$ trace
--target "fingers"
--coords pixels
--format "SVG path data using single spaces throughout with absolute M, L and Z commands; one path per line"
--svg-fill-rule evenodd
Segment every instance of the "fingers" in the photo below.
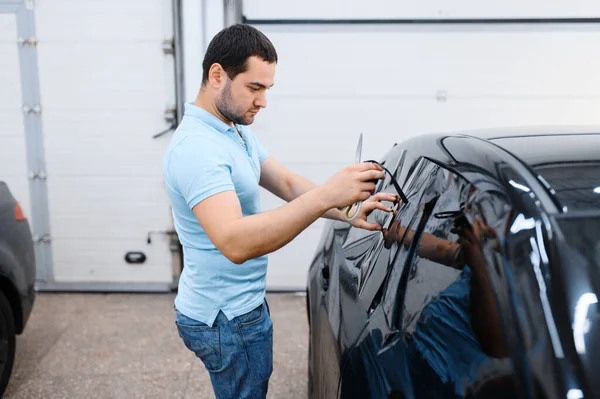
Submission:
M 374 189 L 372 190 L 361 190 L 361 191 L 358 198 L 359 198 L 360 201 L 363 201 L 363 203 L 368 200 L 371 196 Z
M 383 171 L 383 168 L 379 165 L 375 163 L 369 162 L 361 162 L 350 166 L 350 168 L 355 169 L 362 172 L 363 171 L 367 171 L 371 170 L 378 171 Z
M 382 226 L 376 223 L 367 222 L 366 220 L 356 220 L 355 223 L 355 227 L 356 227 L 371 231 L 380 231 L 382 230 Z
M 359 179 L 363 181 L 378 180 L 384 179 L 385 175 L 383 171 L 381 170 L 365 170 L 359 172 Z
M 362 192 L 363 191 L 367 191 L 371 194 L 373 194 L 376 188 L 376 184 L 375 183 L 371 183 L 365 182 L 360 184 L 362 185 L 360 187 Z
M 365 211 L 370 212 L 375 209 L 378 209 L 387 212 L 391 212 L 394 210 L 393 209 L 379 202 L 368 200 L 370 201 L 365 201 L 362 206 Z
M 393 194 L 384 192 L 380 192 L 376 194 L 371 198 L 371 199 L 375 201 L 385 201 L 394 202 L 394 203 L 400 200 L 400 196 Z

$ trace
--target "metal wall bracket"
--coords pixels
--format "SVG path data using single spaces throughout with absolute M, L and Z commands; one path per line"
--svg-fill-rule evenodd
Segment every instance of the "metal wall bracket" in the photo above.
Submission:
M 28 176 L 31 180 L 32 179 L 46 180 L 47 176 L 44 170 L 36 174 L 35 172 L 29 172 Z
M 32 239 L 35 243 L 46 242 L 51 242 L 51 236 L 48 234 L 46 234 L 42 236 L 34 235 L 32 238 Z
M 35 47 L 38 43 L 38 40 L 34 37 L 30 37 L 30 38 L 26 40 L 22 37 L 18 37 L 17 42 L 18 45 L 22 47 L 22 46 L 27 45 Z
M 178 238 L 177 234 L 175 230 L 169 230 L 167 231 L 149 231 L 147 237 L 147 244 L 151 244 L 152 240 L 151 236 L 154 235 L 164 235 L 169 236 L 171 240 L 177 240 Z
M 157 138 L 167 133 L 176 129 L 177 127 L 177 109 L 174 107 L 170 107 L 165 109 L 164 114 L 164 118 L 166 122 L 170 124 L 170 126 L 166 129 L 160 132 L 153 135 L 153 138 Z
M 172 124 L 176 123 L 177 121 L 177 111 L 175 107 L 170 107 L 165 109 L 164 114 L 164 118 L 167 123 Z
M 175 50 L 175 46 L 174 39 L 167 39 L 162 42 L 162 45 L 163 53 L 168 55 L 173 54 L 174 54 Z
M 22 109 L 24 114 L 28 115 L 29 114 L 40 114 L 41 112 L 41 106 L 39 105 L 35 105 L 32 107 L 31 107 L 27 105 L 23 105 Z

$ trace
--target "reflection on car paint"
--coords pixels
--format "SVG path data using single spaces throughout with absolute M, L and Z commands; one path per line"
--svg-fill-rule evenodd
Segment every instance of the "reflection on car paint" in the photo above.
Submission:
M 585 189 L 585 197 L 570 198 L 566 191 L 558 192 L 570 179 L 537 165 L 539 176 L 523 176 L 523 164 L 507 162 L 496 150 L 477 151 L 485 146 L 478 141 L 456 136 L 438 139 L 434 148 L 428 138 L 414 138 L 408 151 L 400 146 L 393 148 L 384 158 L 388 165 L 400 165 L 396 174 L 410 202 L 398 205 L 392 217 L 376 212 L 370 217 L 386 226 L 382 233 L 365 232 L 334 222 L 333 235 L 325 240 L 310 269 L 309 286 L 310 313 L 318 319 L 311 323 L 311 353 L 324 360 L 308 372 L 317 379 L 309 389 L 310 397 L 375 398 L 484 398 L 527 397 L 562 398 L 597 389 L 588 378 L 589 368 L 597 365 L 588 350 L 598 344 L 598 304 L 587 303 L 587 314 L 577 320 L 587 320 L 589 331 L 571 329 L 576 312 L 583 313 L 581 298 L 592 298 L 587 294 L 598 292 L 598 271 L 563 239 L 550 241 L 559 230 L 560 221 L 547 217 L 545 211 L 562 212 L 569 199 L 575 201 L 580 209 L 592 209 L 598 204 L 588 202 L 595 187 L 583 187 L 582 179 L 578 180 L 576 190 Z M 585 340 L 585 354 L 579 354 L 583 368 L 566 359 L 577 359 L 577 347 L 561 344 L 572 341 L 575 331 Z M 331 272 L 326 286 L 318 277 L 322 263 Z M 384 181 L 377 190 L 394 192 L 388 181 Z M 600 176 L 598 164 L 589 170 Z M 583 282 L 596 282 L 587 287 Z

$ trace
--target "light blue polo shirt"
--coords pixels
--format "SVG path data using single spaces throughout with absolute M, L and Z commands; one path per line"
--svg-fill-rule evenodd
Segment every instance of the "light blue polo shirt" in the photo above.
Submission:
M 263 302 L 265 294 L 267 263 L 266 255 L 238 265 L 230 261 L 216 249 L 199 223 L 191 208 L 206 198 L 224 191 L 235 190 L 240 201 L 244 216 L 260 213 L 259 187 L 260 165 L 269 155 L 248 126 L 236 126 L 242 137 L 231 127 L 206 110 L 186 102 L 184 115 L 171 140 L 163 159 L 163 175 L 168 197 L 171 202 L 175 228 L 183 247 L 184 265 L 174 306 L 184 315 L 212 326 L 220 309 L 229 320 L 252 310 Z

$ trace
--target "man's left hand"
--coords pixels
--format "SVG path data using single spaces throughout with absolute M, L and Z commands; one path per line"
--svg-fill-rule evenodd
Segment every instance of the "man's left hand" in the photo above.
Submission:
M 400 200 L 398 195 L 383 192 L 379 192 L 363 202 L 359 213 L 354 220 L 348 223 L 355 227 L 373 231 L 382 230 L 382 226 L 376 223 L 368 222 L 367 218 L 376 208 L 385 212 L 391 212 L 394 210 L 380 202 L 385 201 L 395 203 Z M 353 214 L 351 210 L 351 215 Z

